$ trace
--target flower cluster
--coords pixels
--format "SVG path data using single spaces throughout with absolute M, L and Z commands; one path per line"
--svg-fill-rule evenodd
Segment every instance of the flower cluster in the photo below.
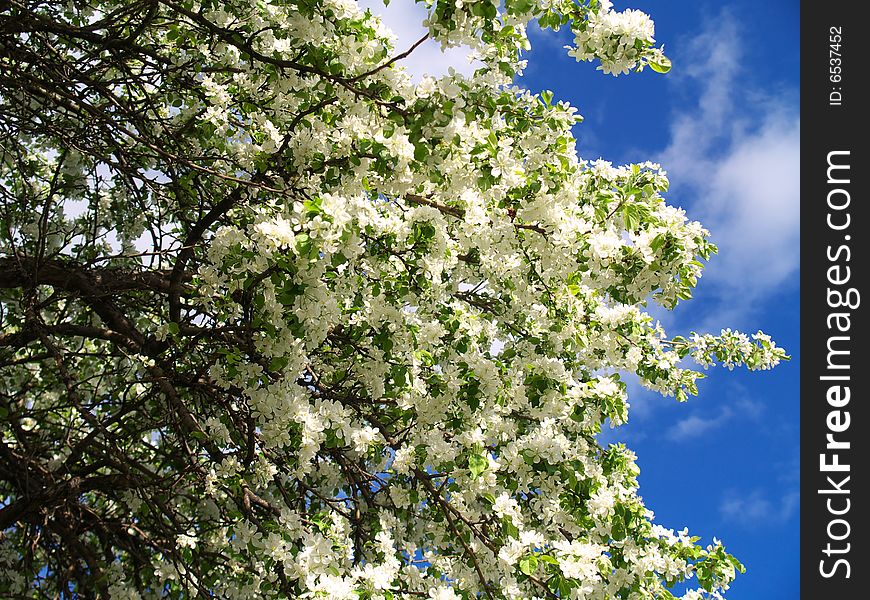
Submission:
M 644 12 L 630 9 L 620 12 L 612 11 L 607 2 L 596 12 L 592 12 L 586 22 L 581 24 L 575 29 L 574 47 L 569 49 L 568 54 L 580 61 L 590 61 L 597 58 L 601 61 L 600 69 L 609 74 L 617 75 L 627 73 L 633 69 L 641 70 L 646 63 L 654 63 L 659 70 L 667 63 L 661 51 L 653 49 L 654 39 L 654 23 Z

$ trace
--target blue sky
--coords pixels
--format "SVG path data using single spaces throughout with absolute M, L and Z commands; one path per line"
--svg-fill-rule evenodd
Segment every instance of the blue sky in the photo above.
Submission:
M 799 1 L 758 1 L 637 0 L 615 3 L 614 9 L 637 8 L 649 13 L 656 22 L 656 38 L 673 62 L 673 70 L 665 76 L 650 71 L 613 78 L 596 71 L 593 64 L 574 62 L 561 47 L 570 41 L 567 30 L 558 36 L 533 34 L 528 69 L 519 83 L 533 91 L 549 89 L 578 108 L 586 121 L 575 129 L 580 156 L 587 159 L 603 158 L 618 163 L 652 160 L 661 162 L 672 180 L 668 202 L 681 206 L 710 230 L 720 250 L 703 276 L 695 298 L 673 313 L 655 312 L 671 335 L 733 327 L 752 333 L 762 328 L 792 355 L 792 360 L 771 372 L 753 373 L 712 368 L 701 383 L 701 395 L 682 405 L 630 384 L 630 423 L 608 434 L 610 440 L 623 441 L 638 454 L 642 496 L 660 524 L 677 529 L 686 526 L 708 544 L 714 534 L 747 566 L 748 572 L 734 581 L 729 600 L 791 599 L 799 597 L 799 285 Z M 450 65 L 469 72 L 461 50 L 444 57 L 434 45 L 426 45 L 406 62 L 411 71 L 440 74 Z M 421 34 L 414 26 L 419 14 L 405 2 L 394 2 L 385 18 L 403 34 L 397 47 L 404 48 Z

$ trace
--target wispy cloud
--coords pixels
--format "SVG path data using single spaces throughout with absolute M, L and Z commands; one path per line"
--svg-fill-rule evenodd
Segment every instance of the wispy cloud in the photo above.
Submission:
M 733 491 L 729 493 L 720 505 L 720 513 L 727 520 L 746 525 L 773 524 L 780 524 L 788 521 L 798 512 L 800 504 L 800 495 L 798 491 L 793 489 L 773 497 L 767 493 L 757 489 L 747 493 L 739 494 Z
M 669 429 L 667 436 L 671 439 L 677 441 L 688 441 L 699 437 L 710 431 L 719 427 L 732 418 L 734 413 L 730 408 L 725 407 L 716 415 L 712 417 L 704 417 L 697 415 L 693 415 L 681 420 Z
M 671 126 L 671 142 L 658 159 L 668 169 L 674 194 L 681 198 L 691 199 L 689 212 L 709 229 L 721 251 L 706 270 L 702 286 L 718 297 L 715 318 L 709 320 L 710 325 L 737 324 L 751 316 L 759 302 L 772 296 L 790 282 L 799 267 L 799 152 L 800 124 L 796 91 L 780 89 L 776 95 L 747 86 L 739 42 L 741 36 L 737 21 L 727 12 L 723 12 L 698 35 L 675 62 L 683 65 L 682 76 L 676 69 L 675 82 L 680 88 L 700 91 L 697 103 L 674 116 Z
M 693 441 L 700 437 L 724 426 L 731 421 L 744 419 L 757 420 L 763 411 L 763 405 L 746 397 L 741 397 L 732 403 L 720 407 L 712 414 L 704 414 L 697 411 L 691 415 L 679 421 L 666 431 L 666 437 L 672 441 L 678 442 Z
M 406 51 L 425 35 L 427 30 L 422 24 L 428 14 L 424 6 L 407 0 L 396 0 L 385 6 L 382 0 L 360 0 L 359 4 L 362 9 L 371 9 L 372 13 L 381 17 L 382 22 L 396 35 L 395 49 L 397 53 Z M 442 50 L 439 44 L 430 39 L 419 46 L 406 58 L 401 61 L 416 82 L 426 75 L 436 77 L 447 74 L 450 68 L 469 76 L 481 63 L 470 63 L 468 57 L 470 50 L 466 47 L 459 47 Z

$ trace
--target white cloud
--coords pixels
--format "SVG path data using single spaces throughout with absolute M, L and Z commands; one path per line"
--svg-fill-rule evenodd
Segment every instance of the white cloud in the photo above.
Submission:
M 708 432 L 719 427 L 732 418 L 734 413 L 730 408 L 726 406 L 716 416 L 704 418 L 698 415 L 693 415 L 681 420 L 669 429 L 667 436 L 674 441 L 687 441 L 699 437 Z
M 760 490 L 755 490 L 747 494 L 739 495 L 733 492 L 723 500 L 720 506 L 720 511 L 723 517 L 730 521 L 741 523 L 747 525 L 770 524 L 778 524 L 786 522 L 797 513 L 800 503 L 800 496 L 798 490 L 789 490 L 778 497 L 772 498 Z
M 382 0 L 359 0 L 359 4 L 362 9 L 371 9 L 372 13 L 381 17 L 382 22 L 398 37 L 394 46 L 396 54 L 407 51 L 428 32 L 423 25 L 428 13 L 423 5 L 407 0 L 395 0 L 385 7 Z M 451 67 L 458 72 L 469 75 L 480 66 L 480 62 L 470 63 L 468 59 L 470 49 L 466 47 L 459 47 L 442 50 L 440 44 L 428 39 L 400 62 L 417 82 L 425 75 L 436 77 L 447 74 Z
M 676 68 L 676 83 L 682 87 L 700 85 L 701 92 L 697 105 L 674 117 L 671 127 L 671 143 L 658 159 L 669 172 L 674 194 L 691 200 L 689 212 L 709 229 L 721 252 L 711 260 L 701 284 L 704 290 L 715 292 L 719 305 L 704 329 L 715 329 L 724 325 L 741 325 L 741 320 L 752 316 L 754 307 L 788 285 L 799 268 L 799 155 L 800 123 L 795 93 L 785 90 L 776 95 L 747 87 L 739 43 L 741 36 L 734 18 L 725 12 L 688 45 L 676 64 L 684 63 L 682 77 Z
M 725 425 L 731 421 L 744 419 L 757 420 L 763 410 L 763 405 L 746 397 L 741 397 L 732 403 L 721 407 L 716 414 L 705 416 L 697 412 L 679 421 L 667 430 L 666 437 L 675 442 L 691 441 Z

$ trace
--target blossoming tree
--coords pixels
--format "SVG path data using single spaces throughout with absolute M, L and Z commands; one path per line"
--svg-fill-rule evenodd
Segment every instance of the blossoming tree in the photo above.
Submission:
M 639 11 L 616 12 L 605 0 L 426 1 L 428 35 L 444 45 L 469 45 L 482 65 L 472 78 L 454 74 L 413 84 L 380 20 L 350 0 L 94 0 L 68 3 L 11 0 L 0 7 L 0 253 L 0 594 L 5 597 L 208 598 L 622 598 L 671 598 L 675 582 L 694 580 L 684 598 L 719 597 L 741 565 L 717 542 L 709 546 L 656 524 L 637 494 L 635 455 L 622 445 L 600 446 L 600 427 L 625 422 L 629 407 L 620 373 L 634 373 L 649 388 L 685 401 L 700 376 L 680 359 L 766 370 L 785 356 L 767 336 L 736 333 L 671 337 L 643 310 L 652 300 L 670 309 L 689 296 L 713 247 L 704 228 L 664 202 L 666 175 L 653 163 L 618 167 L 577 157 L 570 128 L 579 120 L 567 104 L 517 88 L 530 20 L 547 29 L 571 27 L 577 60 L 597 60 L 605 74 L 670 67 L 653 40 L 653 23 Z

